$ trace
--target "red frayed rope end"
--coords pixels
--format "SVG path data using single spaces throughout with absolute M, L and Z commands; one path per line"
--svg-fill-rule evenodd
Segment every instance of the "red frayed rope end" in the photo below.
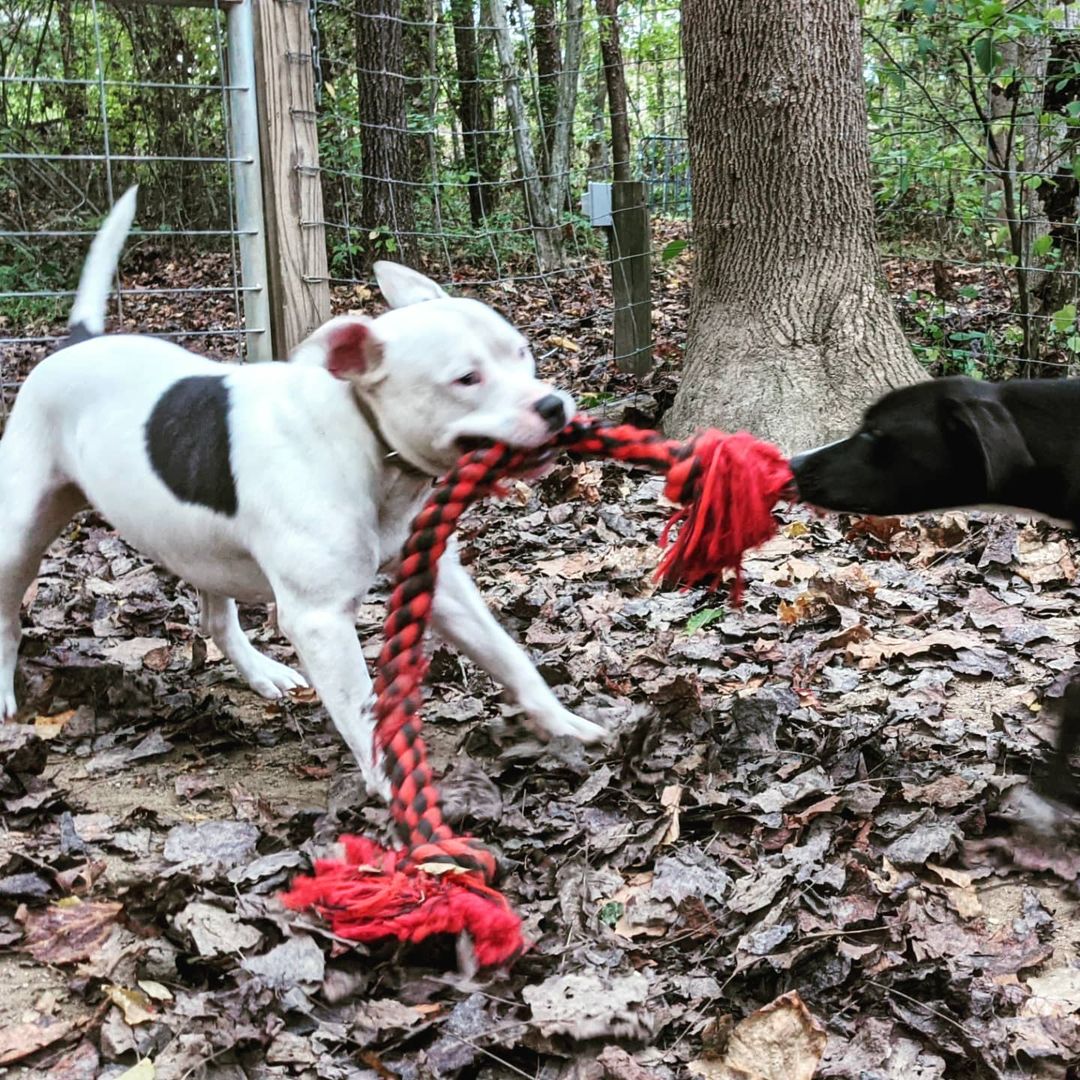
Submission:
M 667 548 L 655 576 L 667 583 L 718 588 L 726 571 L 735 571 L 731 600 L 738 605 L 742 591 L 741 563 L 744 553 L 770 539 L 778 531 L 772 510 L 786 488 L 792 483 L 792 473 L 786 460 L 777 448 L 744 432 L 728 435 L 709 429 L 693 440 L 691 454 L 668 470 L 664 494 L 670 501 L 682 504 L 669 521 L 659 540 Z M 671 531 L 678 524 L 677 537 L 671 542 Z
M 282 899 L 287 907 L 297 910 L 312 908 L 326 920 L 337 936 L 362 943 L 391 939 L 417 944 L 434 935 L 468 933 L 478 965 L 482 968 L 501 966 L 517 958 L 526 948 L 519 918 L 503 895 L 486 884 L 481 874 L 450 865 L 415 863 L 406 849 L 389 851 L 363 837 L 343 836 L 344 860 L 320 859 L 314 864 L 314 876 L 298 876 Z

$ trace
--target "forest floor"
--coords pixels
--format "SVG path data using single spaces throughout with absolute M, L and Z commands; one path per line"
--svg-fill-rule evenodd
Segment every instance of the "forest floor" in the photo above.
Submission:
M 275 895 L 342 831 L 387 838 L 385 809 L 362 795 L 351 763 L 311 692 L 277 705 L 257 698 L 197 631 L 194 593 L 134 553 L 93 514 L 82 515 L 52 548 L 26 601 L 20 724 L 0 728 L 0 1075 L 57 1080 L 430 1077 L 766 1080 L 1012 1080 L 1080 1077 L 1080 852 L 1074 820 L 1032 832 L 1028 777 L 1053 737 L 1047 693 L 1059 690 L 1080 645 L 1080 593 L 1073 541 L 1048 525 L 972 513 L 900 520 L 818 515 L 784 508 L 782 534 L 748 560 L 745 604 L 655 587 L 660 482 L 614 465 L 566 465 L 467 516 L 462 532 L 468 560 L 485 597 L 569 707 L 610 727 L 612 745 L 592 751 L 562 740 L 542 747 L 518 726 L 491 681 L 447 649 L 435 651 L 425 729 L 453 820 L 501 849 L 508 871 L 502 887 L 524 919 L 532 947 L 507 975 L 456 974 L 455 948 L 359 948 L 333 938 L 316 918 L 284 912 Z M 534 340 L 547 373 L 591 403 L 620 400 L 632 419 L 649 424 L 671 399 L 685 320 L 687 266 L 682 256 L 657 269 L 659 369 L 640 387 L 607 369 L 608 327 L 580 282 L 553 312 L 540 290 L 516 289 L 501 302 Z M 293 654 L 257 607 L 242 613 L 260 648 L 289 663 Z M 370 659 L 378 652 L 383 590 L 361 608 L 358 625 Z M 5 383 L 14 388 L 35 354 L 27 348 L 5 357 Z M 370 298 L 339 290 L 337 307 L 366 306 Z M 154 327 L 189 317 L 172 307 Z M 129 301 L 127 320 L 153 317 Z

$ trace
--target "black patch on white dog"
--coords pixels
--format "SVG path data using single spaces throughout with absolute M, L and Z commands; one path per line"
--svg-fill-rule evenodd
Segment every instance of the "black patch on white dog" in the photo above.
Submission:
M 229 410 L 229 393 L 224 376 L 190 376 L 177 381 L 159 399 L 146 424 L 146 441 L 149 458 L 153 468 L 172 493 L 183 502 L 201 505 L 227 516 L 234 516 L 237 510 L 237 498 L 230 457 Z
M 60 351 L 67 348 L 92 339 L 97 335 L 83 323 L 79 322 L 69 328 L 68 334 L 64 339 L 59 347 L 56 351 Z

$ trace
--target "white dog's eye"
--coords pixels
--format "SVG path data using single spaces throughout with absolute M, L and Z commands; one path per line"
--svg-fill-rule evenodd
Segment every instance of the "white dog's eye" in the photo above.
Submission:
M 475 385 L 481 381 L 479 372 L 475 371 L 470 371 L 454 380 L 456 385 L 468 386 Z

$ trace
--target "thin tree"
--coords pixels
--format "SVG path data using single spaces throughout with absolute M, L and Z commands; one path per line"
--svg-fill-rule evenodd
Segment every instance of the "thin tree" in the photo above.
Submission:
M 533 12 L 532 27 L 532 41 L 535 57 L 539 118 L 543 133 L 542 155 L 548 164 L 555 136 L 559 94 L 559 78 L 562 62 L 560 31 L 558 20 L 557 0 L 527 0 Z
M 471 222 L 474 228 L 482 227 L 488 214 L 492 211 L 498 175 L 497 141 L 494 137 L 494 106 L 491 80 L 481 80 L 481 53 L 474 0 L 450 0 L 450 13 L 453 24 L 457 78 L 456 106 L 461 129 L 463 155 L 466 172 Z
M 392 233 L 397 241 L 397 256 L 408 262 L 413 245 L 414 203 L 408 133 L 402 11 L 401 0 L 354 0 L 355 54 L 361 146 L 362 193 L 361 198 L 362 227 L 378 235 L 366 254 L 369 262 L 388 253 L 386 242 L 379 239 L 383 233 Z
M 521 87 L 521 74 L 516 60 L 514 43 L 504 6 L 505 0 L 488 0 L 488 8 L 523 189 L 541 271 L 559 269 L 564 261 L 560 227 L 560 212 L 566 200 L 569 166 L 573 143 L 573 121 L 577 99 L 582 41 L 582 0 L 565 0 L 565 43 L 559 79 L 549 166 L 544 175 L 540 173 L 530 136 L 528 119 Z
M 849 431 L 868 403 L 888 388 L 918 380 L 924 374 L 910 352 L 882 283 L 875 242 L 858 5 L 853 0 L 684 0 L 682 30 L 688 89 L 688 133 L 693 184 L 695 275 L 684 377 L 665 426 L 674 434 L 705 425 L 747 429 L 793 451 Z

